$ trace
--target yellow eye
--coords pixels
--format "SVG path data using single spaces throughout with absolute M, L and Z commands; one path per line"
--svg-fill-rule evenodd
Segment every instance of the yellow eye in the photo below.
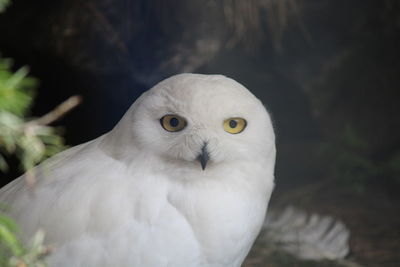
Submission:
M 223 126 L 225 131 L 232 134 L 237 134 L 243 131 L 245 128 L 247 124 L 246 120 L 242 118 L 237 118 L 231 118 L 224 120 L 224 122 Z
M 167 131 L 172 132 L 176 132 L 182 130 L 187 124 L 185 119 L 177 115 L 164 115 L 160 120 L 161 126 Z

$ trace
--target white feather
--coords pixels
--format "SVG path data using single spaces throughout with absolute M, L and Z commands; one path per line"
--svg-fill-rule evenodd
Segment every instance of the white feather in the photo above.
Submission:
M 22 227 L 24 237 L 26 241 L 39 229 L 44 229 L 46 236 L 45 242 L 57 247 L 49 259 L 50 266 L 97 266 L 174 266 L 196 266 L 225 267 L 240 266 L 261 228 L 272 189 L 275 158 L 275 140 L 270 118 L 260 101 L 241 85 L 225 76 L 213 75 L 184 74 L 170 77 L 142 95 L 132 106 L 112 131 L 90 142 L 70 149 L 47 161 L 36 168 L 37 184 L 32 192 L 25 186 L 24 175 L 0 190 L 0 202 L 8 203 L 11 207 L 10 213 Z M 159 124 L 159 119 L 166 114 L 179 114 L 187 120 L 187 128 L 177 133 L 166 132 Z M 241 134 L 229 134 L 223 130 L 223 119 L 239 116 L 245 118 L 249 124 Z M 204 142 L 208 143 L 210 158 L 207 168 L 203 171 L 196 159 Z
M 350 232 L 344 223 L 329 216 L 322 216 L 315 214 L 309 215 L 303 211 L 290 206 L 281 211 L 274 210 L 269 212 L 264 226 L 265 232 L 263 239 L 268 240 L 269 243 L 273 243 L 281 249 L 294 255 L 301 259 L 314 260 L 320 260 L 325 259 L 334 260 L 343 259 L 349 252 L 349 241 Z

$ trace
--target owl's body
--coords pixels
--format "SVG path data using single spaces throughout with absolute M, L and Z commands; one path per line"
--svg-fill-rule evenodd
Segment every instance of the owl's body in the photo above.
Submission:
M 11 208 L 11 214 L 21 226 L 26 240 L 40 228 L 46 232 L 46 243 L 56 246 L 55 252 L 49 257 L 50 266 L 138 266 L 155 267 L 168 266 L 175 267 L 186 266 L 223 267 L 240 266 L 254 241 L 262 225 L 272 189 L 275 155 L 274 136 L 269 116 L 260 102 L 243 87 L 232 80 L 221 76 L 185 74 L 175 76 L 162 82 L 141 96 L 112 131 L 90 142 L 67 150 L 36 168 L 38 181 L 33 191 L 25 186 L 23 176 L 8 185 L 0 191 L 0 202 L 7 202 Z M 176 132 L 168 131 L 160 126 L 160 118 L 167 114 L 176 114 L 185 119 L 185 127 Z M 241 133 L 232 134 L 223 130 L 223 120 L 233 117 L 246 118 L 246 128 Z M 207 164 L 203 171 L 198 161 L 199 154 L 207 148 Z

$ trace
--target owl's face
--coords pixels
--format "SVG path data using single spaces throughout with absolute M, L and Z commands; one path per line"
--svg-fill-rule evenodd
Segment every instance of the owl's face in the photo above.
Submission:
M 185 165 L 201 169 L 212 168 L 222 162 L 243 161 L 256 161 L 265 157 L 274 151 L 274 133 L 269 115 L 259 100 L 240 84 L 231 79 L 218 75 L 180 74 L 172 77 L 161 82 L 143 95 L 132 109 L 131 117 L 132 129 L 135 141 L 143 151 L 149 151 L 168 161 L 185 163 Z

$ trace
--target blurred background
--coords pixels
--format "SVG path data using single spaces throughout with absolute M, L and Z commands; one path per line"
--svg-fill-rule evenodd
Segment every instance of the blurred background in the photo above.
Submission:
M 308 212 L 331 216 L 343 222 L 350 231 L 350 254 L 345 259 L 363 266 L 400 266 L 400 104 L 400 2 L 396 0 L 193 0 L 86 0 L 33 1 L 25 0 L 13 0 L 5 12 L 0 14 L 0 57 L 13 59 L 13 70 L 29 65 L 31 75 L 39 81 L 35 89 L 35 98 L 29 116 L 40 117 L 73 94 L 82 96 L 82 104 L 53 125 L 62 125 L 66 144 L 72 146 L 92 139 L 110 130 L 139 95 L 159 81 L 176 73 L 189 72 L 226 75 L 240 82 L 262 100 L 272 115 L 277 135 L 276 189 L 271 200 L 271 208 L 277 210 L 291 204 Z M 273 256 L 263 248 L 263 242 L 259 241 L 250 255 L 245 266 L 335 266 L 333 262 L 316 263 L 287 258 L 281 255 Z M 0 174 L 2 186 L 21 174 L 16 160 L 9 157 L 10 171 Z

